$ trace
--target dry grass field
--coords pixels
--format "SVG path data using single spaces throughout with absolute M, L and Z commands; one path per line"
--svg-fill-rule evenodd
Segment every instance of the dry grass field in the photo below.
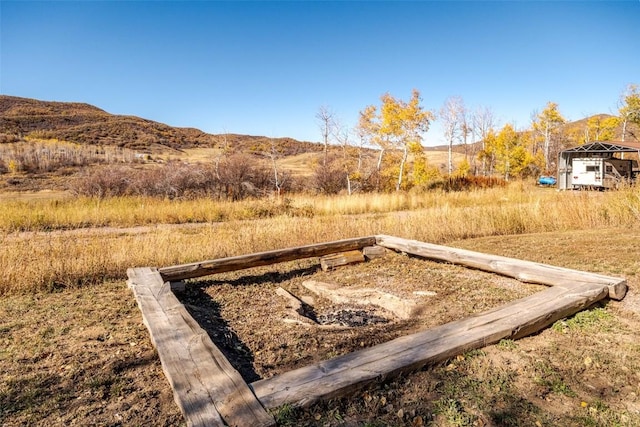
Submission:
M 627 278 L 630 292 L 622 302 L 611 301 L 592 307 L 535 335 L 516 341 L 507 340 L 398 378 L 392 378 L 354 394 L 303 409 L 285 406 L 273 412 L 279 425 L 348 426 L 640 426 L 640 264 L 639 257 L 640 194 L 636 187 L 608 193 L 558 192 L 523 182 L 505 188 L 453 193 L 438 192 L 322 197 L 293 196 L 285 200 L 251 200 L 234 203 L 126 198 L 97 200 L 60 197 L 4 197 L 0 217 L 0 420 L 2 426 L 58 425 L 184 425 L 126 280 L 126 268 L 137 266 L 163 266 L 364 235 L 386 234 Z M 249 381 L 387 340 L 420 329 L 478 312 L 536 291 L 539 287 L 488 274 L 392 253 L 381 259 L 322 273 L 315 259 L 222 274 L 188 282 L 188 290 L 180 297 L 197 320 Z M 301 281 L 312 279 L 357 287 L 368 286 L 414 298 L 417 291 L 427 292 L 429 310 L 413 318 L 346 328 L 312 328 L 284 323 L 283 301 L 274 292 L 278 286 L 301 294 Z M 339 310 L 326 301 L 317 301 L 317 315 Z

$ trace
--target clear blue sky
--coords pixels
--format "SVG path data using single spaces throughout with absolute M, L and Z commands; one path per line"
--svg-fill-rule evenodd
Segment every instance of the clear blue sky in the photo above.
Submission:
M 195 127 L 211 133 L 227 132 L 320 141 L 320 133 L 315 116 L 320 106 L 328 106 L 345 125 L 355 125 L 359 111 L 369 104 L 379 104 L 379 96 L 386 92 L 408 101 L 413 87 L 421 91 L 424 107 L 438 111 L 448 96 L 461 96 L 470 110 L 481 105 L 492 108 L 501 125 L 509 121 L 519 128 L 527 128 L 532 111 L 543 109 L 547 101 L 555 101 L 566 118 L 576 120 L 591 114 L 616 112 L 618 96 L 628 83 L 640 83 L 640 0 L 575 2 L 477 1 L 456 2 L 300 1 L 291 2 L 153 1 L 0 1 L 0 93 L 44 100 L 87 102 L 115 114 L 135 115 L 175 126 Z M 443 143 L 437 122 L 427 134 L 426 145 Z

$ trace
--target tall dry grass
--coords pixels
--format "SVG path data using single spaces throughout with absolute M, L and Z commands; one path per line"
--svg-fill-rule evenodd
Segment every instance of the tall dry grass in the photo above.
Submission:
M 15 204 L 0 213 L 0 278 L 0 294 L 54 290 L 61 287 L 97 285 L 107 280 L 126 278 L 126 268 L 137 266 L 164 266 L 371 234 L 388 234 L 430 242 L 439 243 L 474 237 L 587 229 L 598 227 L 637 227 L 640 223 L 640 193 L 636 187 L 614 192 L 559 192 L 518 185 L 505 189 L 455 193 L 442 193 L 375 195 L 353 197 L 295 198 L 287 202 L 263 201 L 224 203 L 205 200 L 193 201 L 165 201 L 150 199 L 77 200 Z M 83 227 L 103 225 L 122 227 L 148 225 L 138 229 L 79 229 Z M 169 226 L 160 224 L 180 224 L 206 222 L 187 226 Z M 56 228 L 63 231 L 41 231 Z
M 208 198 L 189 200 L 172 200 L 150 197 L 128 196 L 103 199 L 82 197 L 51 200 L 4 200 L 0 212 L 0 230 L 7 232 L 64 230 L 91 227 L 130 227 L 157 224 L 209 223 L 237 220 L 265 218 L 286 214 L 295 215 L 305 215 L 295 210 L 288 202 L 264 200 L 246 200 L 241 202 L 221 201 Z
M 293 195 L 275 199 L 255 199 L 236 202 L 207 198 L 166 200 L 161 198 L 137 196 L 113 197 L 104 199 L 85 197 L 51 199 L 2 200 L 0 214 L 0 230 L 7 232 L 22 231 L 40 231 L 61 230 L 88 227 L 131 227 L 140 225 L 225 222 L 234 220 L 257 219 L 279 216 L 316 216 L 351 215 L 449 208 L 476 207 L 504 203 L 536 203 L 543 199 L 552 201 L 558 196 L 552 191 L 523 191 L 522 186 L 518 184 L 507 189 L 497 188 L 464 192 L 448 192 L 438 191 L 424 192 L 364 194 L 331 196 L 315 196 Z

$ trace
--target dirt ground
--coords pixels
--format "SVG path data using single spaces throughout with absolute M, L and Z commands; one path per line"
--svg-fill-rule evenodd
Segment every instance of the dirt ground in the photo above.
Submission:
M 248 382 L 269 377 L 349 352 L 362 347 L 370 347 L 380 343 L 489 309 L 536 292 L 542 287 L 524 284 L 511 279 L 452 265 L 432 262 L 387 251 L 385 257 L 324 272 L 319 267 L 317 260 L 298 261 L 215 276 L 215 278 L 188 283 L 185 292 L 178 296 L 193 316 L 204 328 Z M 303 285 L 309 281 L 318 282 L 357 292 L 369 289 L 385 292 L 414 307 L 408 319 L 403 319 L 377 305 L 362 303 L 362 298 L 354 298 L 349 302 L 336 303 L 309 290 Z M 304 304 L 308 317 L 319 322 L 298 323 L 287 305 L 287 300 L 275 292 L 278 287 L 311 304 Z
M 273 412 L 279 425 L 336 426 L 640 426 L 640 297 L 637 292 L 640 262 L 636 257 L 640 232 L 625 230 L 594 231 L 499 237 L 452 242 L 452 246 L 626 277 L 631 289 L 623 302 L 606 302 L 553 325 L 540 333 L 517 341 L 503 340 L 498 344 L 462 354 L 446 362 L 376 384 L 351 395 L 302 409 L 283 407 Z M 322 273 L 315 260 L 293 262 L 190 281 L 179 298 L 248 382 L 267 377 L 488 309 L 537 291 L 539 287 L 486 273 L 391 253 L 387 257 Z M 114 426 L 144 425 L 177 426 L 184 423 L 132 295 L 123 280 L 98 287 L 29 296 L 7 296 L 0 303 L 0 424 L 4 426 L 42 426 L 91 425 Z M 407 320 L 377 306 L 334 303 L 309 291 L 302 283 L 308 280 L 339 285 L 351 289 L 374 288 L 415 304 L 415 310 Z M 287 299 L 276 293 L 278 286 L 307 302 L 305 312 L 311 320 L 300 322 L 287 307 Z M 603 257 L 597 248 L 617 247 L 616 257 Z

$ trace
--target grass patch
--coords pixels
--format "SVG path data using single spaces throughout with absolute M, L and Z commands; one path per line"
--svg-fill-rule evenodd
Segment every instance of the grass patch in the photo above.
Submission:
M 604 307 L 597 307 L 591 309 L 582 311 L 567 319 L 559 320 L 552 325 L 552 330 L 562 333 L 566 333 L 569 331 L 582 331 L 587 332 L 596 328 L 601 329 L 606 331 L 610 328 L 613 317 Z
M 508 339 L 502 339 L 498 342 L 497 347 L 504 350 L 509 350 L 509 351 L 517 349 L 517 344 L 514 340 Z
M 273 410 L 271 412 L 278 426 L 293 426 L 297 425 L 298 410 L 293 406 L 289 404 L 285 404 L 280 407 Z
M 542 393 L 546 393 L 551 392 L 564 395 L 570 397 L 576 397 L 576 393 L 571 388 L 565 381 L 557 370 L 549 364 L 542 361 L 536 361 L 534 365 L 534 369 L 536 373 L 535 379 L 535 383 L 542 387 L 543 389 Z
M 526 190 L 517 186 L 504 189 L 490 189 L 456 193 L 428 193 L 418 196 L 413 193 L 384 194 L 361 196 L 341 196 L 312 199 L 299 196 L 278 201 L 256 200 L 232 203 L 209 200 L 168 200 L 128 197 L 101 200 L 85 198 L 26 202 L 20 201 L 7 202 L 0 213 L 0 259 L 0 295 L 17 292 L 54 291 L 70 287 L 98 285 L 104 281 L 125 276 L 126 269 L 133 266 L 164 266 L 332 240 L 382 233 L 436 243 L 445 243 L 463 239 L 519 233 L 559 232 L 578 227 L 606 226 L 611 223 L 622 224 L 630 222 L 629 209 L 617 209 L 617 216 L 603 220 L 591 216 L 592 204 L 607 203 L 625 197 L 614 192 L 587 196 L 581 194 Z M 556 245 L 541 249 L 540 255 L 558 253 Z M 638 263 L 625 267 L 631 274 L 640 270 Z M 614 270 L 609 262 L 600 266 L 597 270 Z M 506 254 L 518 258 L 521 247 Z M 55 233 L 42 233 L 43 230 L 63 230 Z M 116 229 L 95 229 L 104 226 L 118 227 Z M 495 244 L 485 252 L 495 252 Z M 635 243 L 626 236 L 628 246 Z
M 437 400 L 435 413 L 449 426 L 462 427 L 467 427 L 474 426 L 477 419 L 478 418 L 468 413 L 467 413 L 463 405 L 457 400 L 449 398 Z

